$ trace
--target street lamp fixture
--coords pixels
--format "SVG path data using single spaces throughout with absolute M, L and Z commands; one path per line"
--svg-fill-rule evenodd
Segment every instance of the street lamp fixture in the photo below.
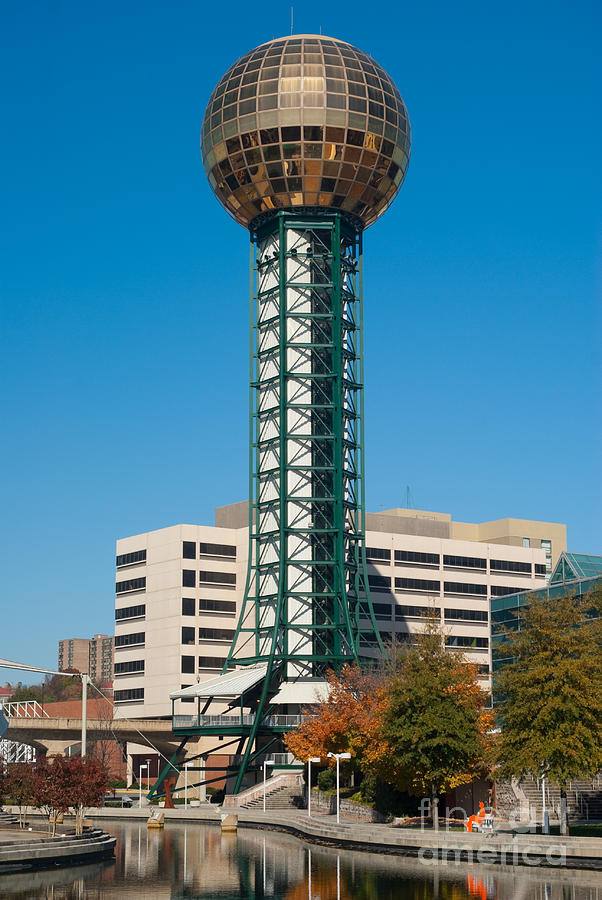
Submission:
M 313 757 L 308 759 L 308 817 L 311 818 L 311 790 L 312 786 L 311 781 L 311 763 L 318 763 L 322 762 L 321 757 Z
M 275 764 L 275 760 L 264 760 L 263 765 L 263 810 L 266 811 L 266 787 L 267 767 L 269 766 L 273 767 Z
M 349 752 L 343 753 L 336 753 L 328 752 L 328 758 L 335 758 L 336 762 L 336 820 L 338 825 L 340 822 L 340 781 L 339 772 L 340 760 L 342 759 L 346 760 L 351 758 L 351 754 Z

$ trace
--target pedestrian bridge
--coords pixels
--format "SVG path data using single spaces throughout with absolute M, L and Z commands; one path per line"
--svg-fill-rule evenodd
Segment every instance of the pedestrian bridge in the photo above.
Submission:
M 164 755 L 170 757 L 181 743 L 173 734 L 171 720 L 117 719 L 103 719 L 87 718 L 86 737 L 91 741 L 113 740 L 141 744 L 158 750 Z M 51 742 L 61 742 L 72 744 L 81 742 L 82 719 L 62 717 L 51 718 L 47 716 L 12 716 L 5 706 L 4 710 L 8 723 L 8 729 L 4 735 L 4 739 L 30 745 L 40 751 L 44 751 Z

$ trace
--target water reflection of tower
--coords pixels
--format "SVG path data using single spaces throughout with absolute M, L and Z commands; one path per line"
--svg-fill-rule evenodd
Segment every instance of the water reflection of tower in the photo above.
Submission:
M 409 167 L 410 127 L 403 100 L 389 75 L 365 53 L 340 40 L 303 34 L 271 41 L 242 56 L 225 74 L 211 95 L 204 118 L 201 145 L 206 174 L 219 200 L 235 220 L 250 230 L 253 258 L 250 459 L 251 484 L 249 569 L 244 599 L 228 664 L 256 667 L 259 677 L 235 702 L 250 709 L 240 730 L 241 764 L 234 790 L 240 790 L 244 773 L 254 759 L 315 698 L 328 670 L 373 654 L 382 646 L 371 605 L 364 544 L 362 313 L 362 234 L 392 203 Z M 274 720 L 274 713 L 286 713 L 291 719 Z

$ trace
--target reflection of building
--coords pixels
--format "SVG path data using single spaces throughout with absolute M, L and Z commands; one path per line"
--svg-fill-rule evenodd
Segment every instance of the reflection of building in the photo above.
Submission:
M 170 715 L 169 693 L 220 674 L 233 638 L 244 589 L 248 550 L 247 503 L 239 503 L 216 510 L 216 526 L 179 525 L 118 540 L 115 642 L 115 695 L 117 715 L 142 717 Z M 385 640 L 400 639 L 421 627 L 421 616 L 434 605 L 449 631 L 449 647 L 462 650 L 485 671 L 489 662 L 489 600 L 524 588 L 535 589 L 543 586 L 547 563 L 541 547 L 523 547 L 522 538 L 541 530 L 562 548 L 565 526 L 514 519 L 478 524 L 456 523 L 446 514 L 400 509 L 366 515 L 368 576 L 377 622 Z M 191 701 L 176 700 L 176 712 L 190 713 Z M 472 537 L 479 534 L 489 535 L 487 542 Z
M 70 669 L 89 674 L 92 681 L 107 684 L 112 681 L 113 661 L 113 636 L 99 634 L 90 639 L 79 638 L 65 639 L 58 641 L 58 670 L 63 671 Z
M 602 589 L 602 556 L 563 552 L 559 558 L 547 586 L 534 590 L 525 590 L 506 596 L 491 596 L 491 619 L 493 671 L 499 670 L 510 658 L 504 654 L 504 634 L 507 629 L 521 629 L 521 610 L 529 603 L 533 601 L 566 597 L 572 595 L 584 595 L 596 590 Z

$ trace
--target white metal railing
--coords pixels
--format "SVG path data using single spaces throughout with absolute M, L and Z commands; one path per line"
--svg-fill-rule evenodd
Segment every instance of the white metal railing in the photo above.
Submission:
M 4 702 L 0 705 L 5 715 L 10 718 L 49 718 L 48 714 L 36 700 L 31 701 Z
M 255 723 L 255 715 L 251 714 L 239 715 L 218 715 L 199 714 L 195 715 L 173 715 L 173 727 L 180 729 L 188 727 L 214 727 L 218 726 L 233 727 L 241 725 L 250 726 Z M 301 715 L 272 715 L 264 718 L 261 724 L 271 727 L 294 727 L 306 720 L 307 716 Z

